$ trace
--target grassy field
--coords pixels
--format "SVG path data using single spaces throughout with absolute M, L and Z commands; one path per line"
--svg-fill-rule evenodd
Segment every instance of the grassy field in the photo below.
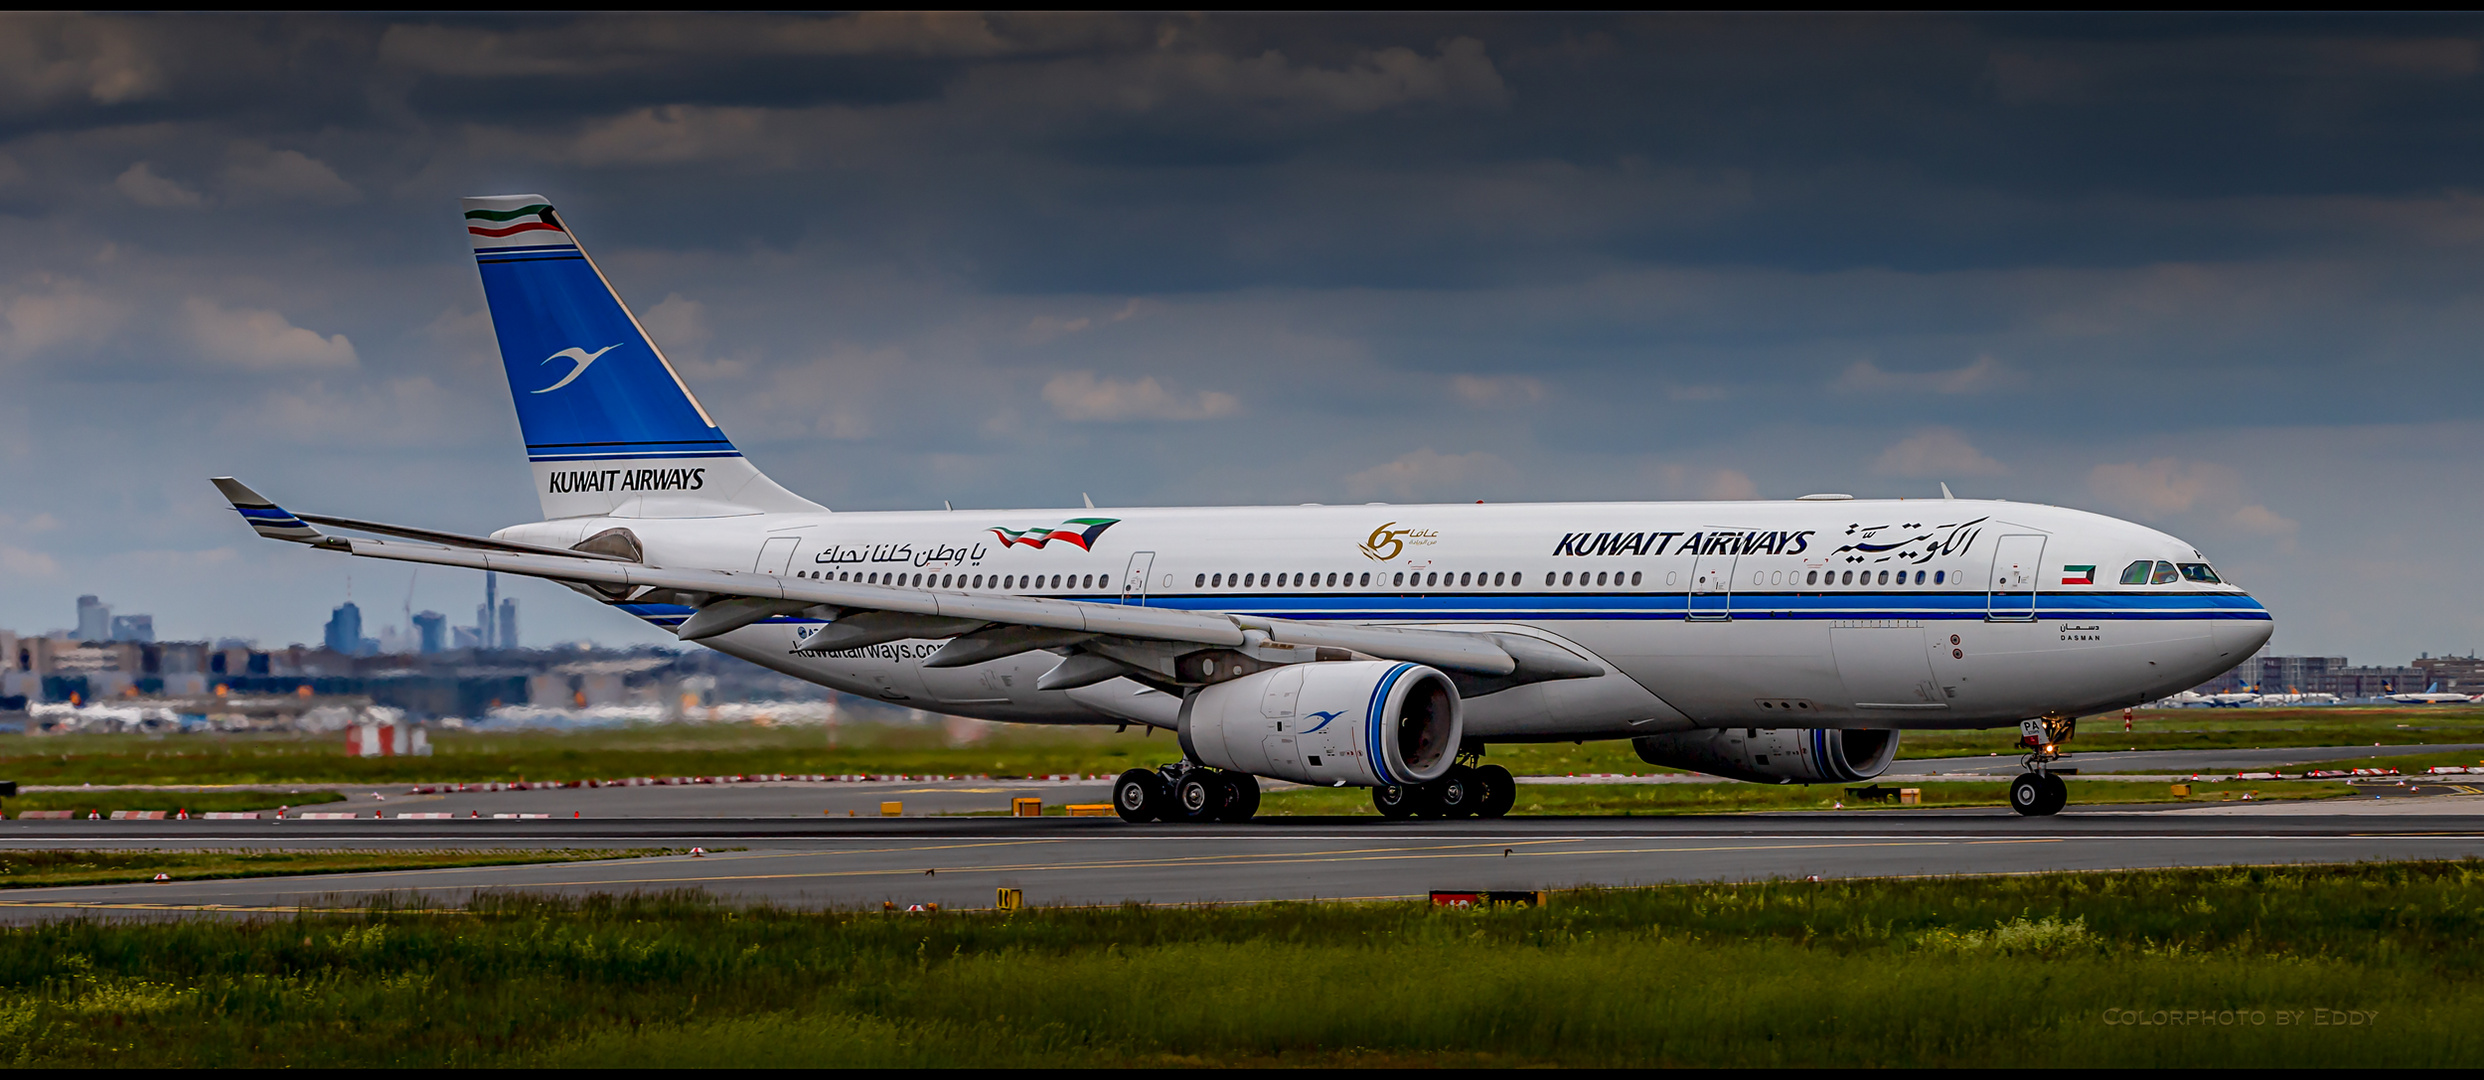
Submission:
M 441 781 L 577 780 L 648 776 L 770 773 L 995 775 L 1111 774 L 1180 757 L 1171 735 L 1096 728 L 985 727 L 978 742 L 954 746 L 940 725 L 847 724 L 837 728 L 686 724 L 567 732 L 434 732 L 432 757 L 348 758 L 339 738 L 258 735 L 130 736 L 0 736 L 0 779 L 46 784 L 384 784 Z M 2281 710 L 2177 710 L 2142 715 L 2126 735 L 2117 716 L 2086 720 L 2073 751 L 2484 742 L 2484 709 L 2329 708 Z M 1488 758 L 1522 775 L 1650 774 L 1662 771 L 1639 760 L 1627 741 L 1496 745 Z M 2014 753 L 2010 731 L 1908 732 L 1902 754 L 1917 759 Z
M 1846 799 L 1843 785 L 1768 785 L 1732 782 L 1724 783 L 1616 784 L 1520 784 L 1513 815 L 1666 815 L 1831 809 L 1842 802 L 1847 810 L 1904 809 L 1895 803 L 1859 804 Z M 2260 799 L 2320 799 L 2352 795 L 2354 791 L 2343 783 L 2316 782 L 2192 784 L 2189 798 L 2174 798 L 2165 784 L 2112 781 L 2071 781 L 2071 804 L 2206 802 L 2240 800 L 2248 791 Z M 1258 812 L 1264 816 L 1376 815 L 1368 789 L 1308 789 L 1275 790 L 1264 795 Z M 2007 806 L 2006 782 L 1941 782 L 1905 785 L 1920 789 L 1923 806 Z
M 91 811 L 108 816 L 114 810 L 213 812 L 263 811 L 288 806 L 297 807 L 344 801 L 347 796 L 337 791 L 301 790 L 272 791 L 256 790 L 203 792 L 198 791 L 109 790 L 32 792 L 0 801 L 0 810 L 13 817 L 27 811 L 70 810 L 82 818 Z
M 0 1061 L 16 1066 L 1038 1067 L 1275 1065 L 1460 1066 L 2459 1066 L 2484 1057 L 2483 865 L 2438 864 L 1725 885 L 1557 894 L 1542 910 L 1458 911 L 1411 903 L 880 915 L 725 908 L 692 896 L 554 901 L 486 898 L 464 915 L 373 910 L 260 921 L 74 922 L 0 931 Z
M 158 872 L 183 880 L 424 869 L 600 860 L 678 854 L 680 849 L 571 850 L 567 849 L 531 850 L 494 849 L 473 851 L 425 850 L 411 851 L 357 850 L 319 851 L 169 851 L 62 850 L 0 851 L 0 889 L 151 881 Z

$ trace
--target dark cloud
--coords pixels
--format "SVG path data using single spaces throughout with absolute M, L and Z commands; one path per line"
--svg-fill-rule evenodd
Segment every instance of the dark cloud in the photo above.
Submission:
M 2281 608 L 2281 645 L 2379 657 L 2474 646 L 2483 573 L 2426 546 L 2479 525 L 2458 494 L 2478 447 L 2484 325 L 2484 21 L 2469 17 L 659 15 L 655 16 L 10 16 L 0 49 L 0 624 L 47 629 L 82 591 L 157 614 L 169 634 L 310 638 L 350 568 L 243 537 L 199 478 L 227 470 L 333 511 L 485 530 L 534 513 L 454 198 L 531 190 L 551 194 L 733 433 L 776 475 L 842 508 L 1151 502 L 1783 496 L 1818 490 L 1921 495 L 1934 485 L 2122 512 L 2198 540 Z M 627 638 L 635 629 L 551 590 L 530 594 L 530 634 Z M 437 573 L 413 583 L 415 606 L 468 611 L 472 582 Z M 387 612 L 404 602 L 404 572 L 354 567 L 356 596 Z

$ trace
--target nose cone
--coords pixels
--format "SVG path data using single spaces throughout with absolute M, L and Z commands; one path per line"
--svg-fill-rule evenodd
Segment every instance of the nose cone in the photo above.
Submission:
M 2212 624 L 2212 637 L 2220 655 L 2228 665 L 2237 664 L 2254 654 L 2272 638 L 2274 630 L 2273 617 L 2254 600 L 2245 595 L 2238 598 L 2245 602 L 2242 609 L 2228 613 L 2247 617 L 2217 619 Z

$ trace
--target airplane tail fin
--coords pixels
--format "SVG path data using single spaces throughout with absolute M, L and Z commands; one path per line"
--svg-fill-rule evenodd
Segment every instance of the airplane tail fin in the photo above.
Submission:
M 823 509 L 777 485 L 748 462 L 709 415 L 546 200 L 537 194 L 462 199 L 465 219 L 546 519 L 590 515 L 649 518 L 696 517 Z

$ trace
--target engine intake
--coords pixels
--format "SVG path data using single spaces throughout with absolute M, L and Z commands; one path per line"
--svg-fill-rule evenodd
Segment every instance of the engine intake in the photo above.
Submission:
M 1218 768 L 1317 785 L 1396 786 L 1425 783 L 1443 776 L 1453 764 L 1463 735 L 1462 703 L 1450 678 L 1432 667 L 1391 661 L 1343 661 L 1293 664 L 1201 688 L 1186 699 L 1179 718 L 1179 742 L 1193 760 Z
M 1764 783 L 1827 783 L 1869 780 L 1882 774 L 1894 760 L 1900 738 L 1897 730 L 1796 728 L 1764 729 L 1735 728 L 1698 730 L 1641 737 L 1631 741 L 1641 759 L 1651 764 Z

